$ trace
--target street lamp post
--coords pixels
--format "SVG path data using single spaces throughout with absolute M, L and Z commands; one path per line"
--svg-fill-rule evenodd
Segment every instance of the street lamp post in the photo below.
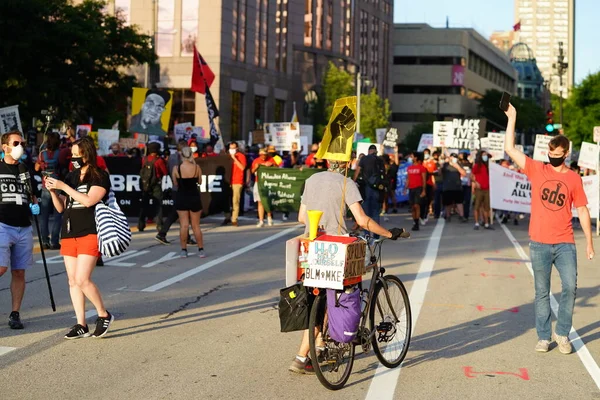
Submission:
M 357 103 L 356 129 L 356 133 L 360 133 L 360 117 L 361 101 L 362 83 L 363 85 L 360 69 L 359 70 L 358 68 L 356 77 Z M 363 81 L 366 86 L 370 86 L 371 82 L 368 78 Z
M 563 75 L 568 67 L 568 63 L 564 62 L 563 42 L 562 41 L 558 43 L 559 45 L 559 53 L 557 59 L 557 63 L 552 65 L 557 71 L 559 79 L 559 121 L 562 130 L 563 120 Z

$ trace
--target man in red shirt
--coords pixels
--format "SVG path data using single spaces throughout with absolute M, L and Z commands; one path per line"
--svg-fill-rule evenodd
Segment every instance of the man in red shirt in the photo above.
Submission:
M 474 188 L 474 212 L 475 222 L 474 229 L 478 230 L 480 226 L 479 223 L 481 217 L 483 217 L 485 229 L 493 229 L 489 223 L 490 202 L 489 187 L 489 169 L 488 164 L 489 156 L 485 151 L 480 150 L 476 157 L 475 163 L 472 169 L 471 178 L 472 184 Z
M 233 226 L 238 226 L 238 219 L 240 208 L 240 204 L 241 196 L 244 185 L 244 175 L 247 163 L 246 156 L 241 152 L 239 150 L 237 142 L 234 141 L 229 144 L 229 154 L 233 162 L 231 179 L 232 195 L 232 208 L 233 210 L 231 216 L 226 216 L 226 218 L 222 225 L 227 225 L 230 221 Z
M 138 222 L 138 228 L 139 232 L 143 232 L 146 226 L 146 217 L 156 217 L 156 229 L 161 232 L 163 220 L 162 215 L 162 200 L 163 196 L 162 185 L 162 178 L 168 174 L 168 170 L 165 162 L 159 155 L 160 147 L 159 143 L 152 142 L 147 144 L 147 156 L 142 159 L 142 169 L 140 173 L 140 184 L 142 192 L 142 202 Z M 152 169 L 154 176 L 148 174 L 143 171 L 146 169 Z M 152 204 L 149 203 L 152 198 Z
M 505 142 L 505 151 L 519 167 L 523 169 L 531 184 L 531 214 L 529 231 L 530 239 L 530 254 L 535 286 L 535 313 L 538 342 L 534 350 L 541 352 L 548 352 L 551 341 L 556 341 L 559 351 L 564 354 L 572 353 L 572 346 L 568 337 L 571 328 L 577 288 L 577 255 L 572 224 L 572 206 L 576 208 L 587 242 L 586 255 L 589 261 L 594 257 L 590 215 L 581 177 L 564 165 L 570 146 L 569 140 L 563 135 L 554 136 L 549 143 L 548 159 L 549 164 L 533 160 L 517 149 L 514 144 L 515 138 L 516 109 L 511 104 L 506 112 L 508 119 Z M 550 297 L 551 272 L 553 263 L 560 274 L 562 287 L 555 331 L 552 335 Z
M 276 165 L 272 157 L 268 156 L 266 149 L 262 148 L 259 151 L 259 157 L 253 161 L 251 168 L 251 172 L 256 176 L 254 185 L 253 190 L 253 194 L 254 200 L 257 204 L 258 208 L 259 220 L 257 227 L 264 227 L 264 216 L 265 212 L 264 207 L 261 201 L 258 188 L 258 177 L 257 170 L 262 166 L 271 167 Z M 268 218 L 268 226 L 273 226 L 272 215 L 270 211 L 267 216 Z
M 311 148 L 310 153 L 306 158 L 305 163 L 306 166 L 310 167 L 314 167 L 316 163 L 316 161 L 315 156 L 318 151 L 319 145 L 315 143 L 316 144 L 312 144 Z
M 423 165 L 427 170 L 427 175 L 426 196 L 421 212 L 421 218 L 424 222 L 428 222 L 429 210 L 432 202 L 433 202 L 435 190 L 436 188 L 434 176 L 438 170 L 437 162 L 431 155 L 430 149 L 425 149 L 423 152 L 423 159 L 424 157 Z
M 422 153 L 416 152 L 413 155 L 413 164 L 407 168 L 407 174 L 409 194 L 409 203 L 411 207 L 414 224 L 412 228 L 413 231 L 418 231 L 419 227 L 420 209 L 426 196 L 427 173 L 427 169 L 422 165 L 423 157 Z

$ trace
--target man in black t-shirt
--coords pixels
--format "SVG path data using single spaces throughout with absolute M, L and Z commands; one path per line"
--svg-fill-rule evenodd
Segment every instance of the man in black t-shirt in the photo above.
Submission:
M 368 154 L 361 159 L 355 172 L 353 180 L 356 181 L 362 175 L 364 183 L 364 198 L 363 207 L 367 215 L 376 222 L 380 223 L 380 213 L 382 208 L 383 192 L 388 189 L 384 186 L 381 190 L 376 188 L 377 183 L 385 179 L 385 170 L 383 160 L 377 156 L 377 146 L 371 145 L 368 150 Z
M 0 276 L 4 274 L 10 265 L 12 278 L 11 283 L 12 305 L 12 311 L 9 317 L 9 328 L 14 329 L 24 329 L 19 314 L 25 288 L 25 272 L 33 263 L 33 240 L 31 218 L 32 213 L 37 216 L 40 210 L 35 197 L 29 191 L 36 184 L 30 172 L 20 174 L 19 161 L 24 151 L 25 142 L 19 131 L 2 134 L 1 142 L 4 158 L 0 164 Z M 30 180 L 30 187 L 27 189 L 26 180 Z

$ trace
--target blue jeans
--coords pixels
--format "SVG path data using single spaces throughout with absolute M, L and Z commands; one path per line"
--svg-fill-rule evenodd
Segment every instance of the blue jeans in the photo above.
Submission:
M 439 219 L 442 208 L 442 203 L 443 187 L 442 183 L 437 183 L 434 195 L 434 217 Z
M 554 264 L 560 275 L 562 286 L 559 308 L 555 330 L 556 334 L 562 336 L 568 336 L 572 326 L 573 313 L 576 295 L 577 281 L 577 257 L 575 244 L 565 243 L 551 245 L 531 241 L 530 246 L 530 253 L 533 271 L 534 271 L 536 328 L 539 340 L 551 340 L 551 310 L 549 293 L 550 289 L 552 264 Z
M 365 187 L 365 196 L 363 206 L 366 215 L 379 224 L 380 220 L 380 214 L 382 206 L 382 197 L 381 192 L 378 191 L 369 187 Z M 377 238 L 378 238 L 378 235 L 373 235 Z
M 46 244 L 49 243 L 56 247 L 59 244 L 62 220 L 62 213 L 58 213 L 54 207 L 50 192 L 46 189 L 42 189 L 40 205 L 40 226 L 42 242 Z M 49 218 L 51 213 L 54 213 L 51 235 L 51 239 L 49 242 Z

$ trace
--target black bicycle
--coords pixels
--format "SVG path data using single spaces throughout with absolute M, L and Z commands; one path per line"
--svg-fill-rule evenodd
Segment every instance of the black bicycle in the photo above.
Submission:
M 314 301 L 309 320 L 309 332 L 314 332 L 309 338 L 312 365 L 319 380 L 329 390 L 338 390 L 344 387 L 351 373 L 354 361 L 356 346 L 361 346 L 364 353 L 368 353 L 372 347 L 381 364 L 389 368 L 398 367 L 404 359 L 409 347 L 412 327 L 410 301 L 406 290 L 400 279 L 393 275 L 385 275 L 385 268 L 381 266 L 381 250 L 384 239 L 374 240 L 368 237 L 361 237 L 368 245 L 370 257 L 367 270 L 372 269 L 371 281 L 368 290 L 362 288 L 362 283 L 345 289 L 360 289 L 363 307 L 357 337 L 352 343 L 341 343 L 334 340 L 328 335 L 327 299 L 325 290 L 320 290 Z

